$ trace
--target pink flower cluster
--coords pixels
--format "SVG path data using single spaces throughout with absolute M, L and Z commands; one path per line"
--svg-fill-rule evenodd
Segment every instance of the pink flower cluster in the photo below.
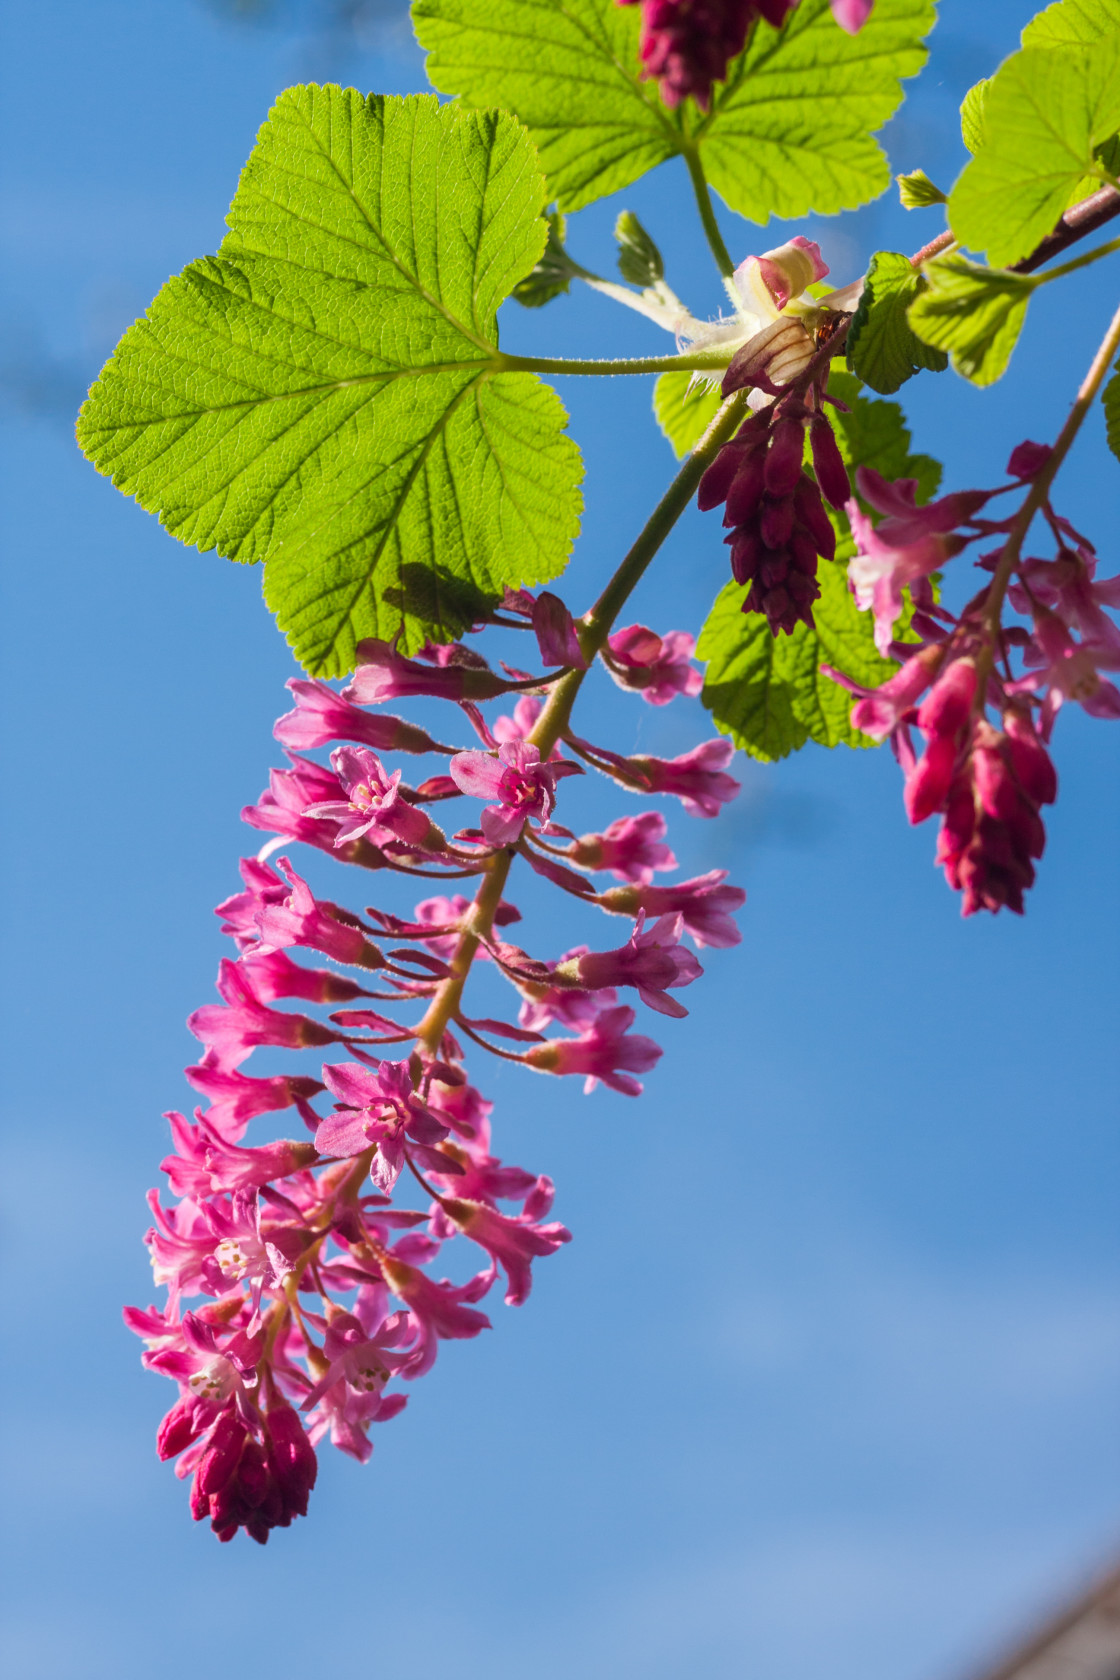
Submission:
M 640 53 L 645 77 L 658 80 L 665 104 L 675 108 L 684 97 L 691 96 L 704 111 L 709 107 L 713 82 L 724 80 L 730 60 L 742 52 L 750 26 L 760 18 L 779 30 L 800 0 L 640 0 L 643 8 Z M 857 33 L 871 12 L 873 0 L 831 0 L 833 14 L 840 26 L 852 34 Z M 618 0 L 622 4 L 632 4 L 636 0 Z
M 859 696 L 852 712 L 852 724 L 876 740 L 889 737 L 906 776 L 904 801 L 911 823 L 942 817 L 936 859 L 951 886 L 962 893 L 962 914 L 1006 908 L 1020 914 L 1046 840 L 1040 809 L 1056 799 L 1057 777 L 1047 749 L 1058 709 L 1070 699 L 1098 718 L 1120 718 L 1120 691 L 1102 672 L 1120 670 L 1120 628 L 1104 609 L 1120 607 L 1120 576 L 1098 581 L 1096 551 L 1044 496 L 1039 509 L 1056 547 L 1054 558 L 1030 557 L 1006 548 L 1018 515 L 996 521 L 979 515 L 994 496 L 1029 487 L 1051 457 L 1048 447 L 1027 442 L 1017 447 L 1007 465 L 1011 481 L 995 491 L 960 491 L 918 507 L 914 480 L 887 481 L 866 467 L 855 474 L 859 496 L 847 508 L 858 551 L 849 566 L 849 582 L 858 606 L 873 613 L 879 652 L 902 661 L 899 671 L 876 690 L 867 690 L 826 666 L 828 673 Z M 973 542 L 996 535 L 1003 541 L 977 561 L 993 577 L 956 616 L 936 600 L 932 575 Z M 895 639 L 908 592 L 912 610 L 906 641 Z M 1006 605 L 1028 623 L 1004 620 Z
M 620 817 L 602 832 L 579 835 L 555 821 L 560 785 L 590 764 L 631 790 L 669 792 L 697 815 L 713 816 L 738 788 L 724 770 L 730 748 L 720 740 L 675 760 L 623 757 L 567 734 L 545 755 L 532 739 L 552 676 L 503 678 L 468 648 L 430 648 L 411 660 L 384 643 L 367 642 L 344 693 L 320 682 L 292 681 L 295 706 L 275 727 L 290 757 L 244 820 L 275 837 L 241 865 L 242 888 L 217 908 L 237 955 L 220 963 L 217 1002 L 199 1007 L 188 1022 L 203 1051 L 186 1075 L 203 1102 L 192 1117 L 170 1114 L 173 1151 L 163 1163 L 173 1202 L 152 1191 L 148 1244 L 156 1283 L 168 1290 L 165 1306 L 127 1309 L 126 1322 L 145 1340 L 144 1364 L 177 1383 L 178 1397 L 158 1430 L 158 1452 L 191 1481 L 191 1512 L 226 1542 L 242 1528 L 258 1542 L 306 1511 L 323 1439 L 364 1463 L 371 1453 L 370 1428 L 400 1413 L 410 1383 L 431 1369 L 441 1341 L 471 1339 L 491 1325 L 480 1305 L 502 1274 L 507 1304 L 520 1305 L 531 1291 L 532 1265 L 570 1239 L 551 1215 L 553 1183 L 492 1153 L 491 1108 L 464 1065 L 467 1042 L 543 1074 L 576 1076 L 633 1097 L 662 1053 L 620 993 L 674 1018 L 687 1013 L 678 996 L 702 971 L 684 936 L 698 947 L 733 945 L 743 894 L 718 871 L 668 886 L 653 881 L 676 866 L 659 810 Z M 601 952 L 581 946 L 544 961 L 507 941 L 520 912 L 497 891 L 515 859 L 581 903 L 633 920 L 629 939 Z M 657 705 L 698 687 L 690 637 L 629 626 L 603 652 L 611 676 Z M 424 881 L 427 894 L 407 915 L 376 907 L 361 913 L 321 896 L 279 849 L 297 842 L 361 871 L 362 898 L 375 871 Z M 578 629 L 558 598 L 515 596 L 500 622 L 533 628 L 545 662 L 584 669 Z M 459 751 L 373 706 L 414 694 L 450 702 L 482 743 Z M 474 956 L 487 960 L 513 988 L 509 1019 L 469 1015 L 463 989 Z M 444 754 L 446 769 L 411 787 L 380 753 Z M 448 1244 L 471 1245 L 482 1262 L 459 1283 L 432 1272 Z M 482 802 L 477 824 L 448 833 L 431 811 L 463 796 Z M 245 1142 L 250 1123 L 285 1114 L 303 1135 Z M 302 1056 L 298 1069 L 242 1071 L 256 1052 Z M 521 691 L 512 712 L 486 722 L 479 703 Z M 477 899 L 438 889 L 474 877 Z M 328 958 L 329 967 L 292 958 L 298 949 Z M 326 764 L 305 755 L 338 742 Z

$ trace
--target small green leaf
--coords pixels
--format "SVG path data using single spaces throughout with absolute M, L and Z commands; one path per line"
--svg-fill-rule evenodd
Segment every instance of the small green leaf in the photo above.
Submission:
M 899 188 L 900 201 L 904 209 L 925 208 L 948 202 L 947 195 L 933 183 L 923 170 L 917 169 L 907 174 L 899 174 L 895 178 Z
M 618 266 L 624 280 L 643 289 L 653 286 L 664 278 L 664 263 L 659 249 L 635 214 L 623 210 L 615 221 L 614 236 L 619 246 Z
M 960 108 L 962 139 L 969 152 L 975 155 L 985 144 L 987 131 L 985 114 L 987 97 L 992 84 L 992 77 L 980 81 L 968 90 Z
M 747 589 L 731 581 L 719 594 L 700 637 L 696 654 L 709 662 L 702 699 L 718 729 L 754 757 L 768 762 L 785 756 L 811 740 L 826 746 L 868 747 L 877 744 L 850 726 L 852 695 L 819 670 L 828 663 L 865 687 L 877 687 L 898 668 L 875 650 L 871 614 L 859 612 L 848 588 L 845 562 L 855 552 L 845 516 L 829 510 L 838 534 L 837 560 L 819 563 L 820 598 L 814 603 L 815 630 L 799 623 L 791 635 L 772 636 L 764 616 L 740 611 Z M 841 451 L 851 471 L 858 465 L 872 466 L 888 478 L 917 478 L 919 503 L 935 494 L 942 469 L 928 456 L 910 454 L 910 437 L 898 404 L 862 398 L 858 380 L 844 372 L 830 375 L 829 391 L 850 406 L 848 413 L 832 410 Z M 908 615 L 904 615 L 897 632 L 904 637 Z
M 900 79 L 918 74 L 927 56 L 921 41 L 935 21 L 932 0 L 880 0 L 856 38 L 837 28 L 826 0 L 803 0 L 780 32 L 758 19 L 745 52 L 732 65 L 704 115 L 689 100 L 673 112 L 663 104 L 654 81 L 644 80 L 638 55 L 639 8 L 606 0 L 487 0 L 413 0 L 413 19 L 434 86 L 475 106 L 498 106 L 518 114 L 534 134 L 552 197 L 572 211 L 627 185 L 666 159 L 689 152 L 699 156 L 710 180 L 732 208 L 760 223 L 772 215 L 829 214 L 864 203 L 889 185 L 889 166 L 873 136 L 901 102 Z
M 548 234 L 545 250 L 531 272 L 512 289 L 511 296 L 525 307 L 534 308 L 541 307 L 569 290 L 571 280 L 577 271 L 565 249 L 566 221 L 560 212 L 553 210 L 547 214 Z
M 678 459 L 689 453 L 714 419 L 721 403 L 720 390 L 690 372 L 667 372 L 659 376 L 654 387 L 653 407 L 657 422 L 673 448 Z
M 860 301 L 847 338 L 847 363 L 852 372 L 878 392 L 890 395 L 919 370 L 943 371 L 948 365 L 948 357 L 942 351 L 930 348 L 915 336 L 907 320 L 907 309 L 924 288 L 926 282 L 904 254 L 881 251 L 872 257 Z
M 911 328 L 923 342 L 949 352 L 954 370 L 979 386 L 988 386 L 1003 374 L 1020 332 L 1032 291 L 1041 283 L 1038 279 L 976 264 L 957 254 L 930 261 L 923 270 L 929 286 L 910 306 L 908 317 Z
M 1120 363 L 1118 363 L 1111 378 L 1102 393 L 1102 400 L 1105 412 L 1107 442 L 1114 455 L 1120 460 Z
M 986 252 L 993 266 L 1006 266 L 1025 258 L 1054 227 L 1079 181 L 1094 169 L 1095 149 L 1120 129 L 1120 35 L 1113 35 L 1091 47 L 1027 48 L 1008 59 L 992 80 L 984 104 L 984 140 L 949 196 L 949 218 L 956 237 L 972 251 Z
M 327 676 L 347 671 L 361 637 L 401 635 L 404 648 L 452 638 L 507 584 L 551 579 L 562 570 L 578 527 L 580 462 L 559 397 L 532 374 L 505 371 L 496 335 L 496 309 L 544 249 L 543 184 L 528 134 L 505 113 L 464 113 L 427 96 L 364 99 L 352 89 L 301 87 L 280 95 L 243 172 L 220 251 L 170 280 L 106 366 L 79 418 L 79 441 L 92 461 L 184 541 L 242 561 L 265 560 L 264 595 L 304 666 Z
M 1089 44 L 1120 30 L 1120 0 L 1058 0 L 1028 22 L 1022 33 L 1022 46 L 1027 47 L 1044 47 Z

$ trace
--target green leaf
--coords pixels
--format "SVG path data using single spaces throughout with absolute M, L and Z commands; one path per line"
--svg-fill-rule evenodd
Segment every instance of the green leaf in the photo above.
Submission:
M 921 42 L 936 20 L 931 0 L 878 0 L 866 24 L 854 38 L 836 26 L 827 0 L 803 0 L 779 34 L 760 22 L 743 55 L 730 67 L 726 85 L 716 88 L 710 113 L 695 126 L 695 139 L 709 181 L 731 207 L 754 221 L 765 222 L 770 214 L 792 219 L 812 212 L 826 215 L 853 208 L 879 195 L 890 183 L 889 163 L 873 135 L 893 113 L 902 99 L 901 80 L 919 73 L 928 56 Z
M 948 202 L 947 195 L 919 168 L 907 174 L 899 174 L 895 178 L 899 188 L 900 201 L 904 209 L 911 209 L 930 207 Z
M 618 266 L 624 280 L 644 289 L 651 287 L 664 278 L 664 263 L 658 247 L 636 216 L 631 211 L 622 211 L 615 221 L 614 236 L 619 246 Z
M 935 259 L 923 267 L 928 286 L 909 307 L 908 321 L 920 340 L 950 354 L 953 369 L 979 386 L 988 386 L 1003 374 L 1020 332 L 1032 291 L 1042 282 L 1036 278 L 978 265 L 957 254 Z
M 986 141 L 987 130 L 985 113 L 987 97 L 992 83 L 992 77 L 980 81 L 967 91 L 960 109 L 962 139 L 967 149 L 974 155 L 980 151 Z
M 878 0 L 869 20 L 854 38 L 836 26 L 826 0 L 803 0 L 780 33 L 759 19 L 746 50 L 730 67 L 705 116 L 689 101 L 673 112 L 662 103 L 655 82 L 643 80 L 638 55 L 639 9 L 609 0 L 487 0 L 413 0 L 413 19 L 433 85 L 475 106 L 499 106 L 517 113 L 533 132 L 553 197 L 571 211 L 628 185 L 657 164 L 688 151 L 699 157 L 709 178 L 731 207 L 757 221 L 855 207 L 880 193 L 890 182 L 886 158 L 872 136 L 901 102 L 900 79 L 918 74 L 927 56 L 920 42 L 935 21 L 932 0 Z
M 722 400 L 718 388 L 688 372 L 669 372 L 659 376 L 655 384 L 653 406 L 657 422 L 679 459 L 690 452 L 715 418 Z
M 901 253 L 879 252 L 872 257 L 860 301 L 847 338 L 847 363 L 852 372 L 878 392 L 888 394 L 896 390 L 919 370 L 943 371 L 948 365 L 946 353 L 929 347 L 916 337 L 907 320 L 907 309 L 925 287 L 923 276 Z
M 365 99 L 351 89 L 301 87 L 280 95 L 243 172 L 220 251 L 170 280 L 106 366 L 79 419 L 79 440 L 92 461 L 183 540 L 242 561 L 265 560 L 264 594 L 301 663 L 317 673 L 349 670 L 358 639 L 402 633 L 403 647 L 451 638 L 505 585 L 553 578 L 563 567 L 578 527 L 580 464 L 558 396 L 530 374 L 509 372 L 497 346 L 496 309 L 544 249 L 543 185 L 528 134 L 505 113 L 463 113 L 428 96 Z
M 524 307 L 537 308 L 568 292 L 571 280 L 578 271 L 565 250 L 566 220 L 558 211 L 552 210 L 547 215 L 548 233 L 546 247 L 540 258 L 528 275 L 513 287 L 511 296 Z
M 1120 0 L 1059 0 L 1028 22 L 1022 33 L 1022 46 L 1048 47 L 1068 45 L 1089 44 L 1120 30 Z
M 1095 149 L 1120 129 L 1120 35 L 1113 35 L 1090 47 L 1027 48 L 1008 59 L 993 78 L 984 105 L 985 140 L 950 194 L 949 217 L 954 232 L 965 247 L 986 253 L 993 266 L 1006 266 L 1025 258 L 1054 227 L 1079 181 L 1094 170 Z
M 1111 378 L 1102 393 L 1102 400 L 1105 412 L 1107 442 L 1114 455 L 1120 460 L 1120 363 L 1118 363 Z
M 829 664 L 864 686 L 877 687 L 898 668 L 875 650 L 871 614 L 859 612 L 848 588 L 845 561 L 855 552 L 845 517 L 829 510 L 840 537 L 836 561 L 819 563 L 820 598 L 814 604 L 815 630 L 799 623 L 791 635 L 772 636 L 764 616 L 740 611 L 747 589 L 729 582 L 718 597 L 698 641 L 697 657 L 709 661 L 702 698 L 718 729 L 754 757 L 768 762 L 785 756 L 811 740 L 825 746 L 867 747 L 877 744 L 850 725 L 852 695 L 820 671 L 821 664 Z M 846 373 L 831 374 L 829 391 L 850 406 L 847 414 L 833 410 L 840 448 L 851 471 L 858 465 L 870 465 L 887 477 L 917 478 L 919 503 L 936 493 L 941 469 L 929 456 L 910 454 L 910 438 L 899 405 L 860 397 L 858 380 Z

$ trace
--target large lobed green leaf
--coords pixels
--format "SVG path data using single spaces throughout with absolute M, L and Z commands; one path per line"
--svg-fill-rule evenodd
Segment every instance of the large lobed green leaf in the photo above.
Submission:
M 731 581 L 719 594 L 698 641 L 697 654 L 708 663 L 702 699 L 718 729 L 751 755 L 765 761 L 781 758 L 812 740 L 826 746 L 867 747 L 876 743 L 851 726 L 852 695 L 819 669 L 827 663 L 865 687 L 878 687 L 897 667 L 877 654 L 870 613 L 859 613 L 848 588 L 845 563 L 855 551 L 846 517 L 831 514 L 838 535 L 836 561 L 819 563 L 820 598 L 814 603 L 815 629 L 798 624 L 791 635 L 772 636 L 764 616 L 740 610 L 747 590 Z M 899 405 L 860 397 L 858 379 L 836 372 L 830 377 L 830 390 L 849 406 L 849 412 L 835 414 L 838 442 L 851 471 L 858 465 L 872 466 L 887 478 L 912 477 L 918 480 L 918 500 L 923 503 L 937 491 L 941 468 L 931 457 L 910 453 L 910 438 Z
M 1120 34 L 1109 34 L 1090 46 L 1029 46 L 1007 60 L 987 86 L 982 99 L 982 123 L 975 129 L 976 154 L 964 170 L 949 198 L 949 219 L 956 237 L 970 250 L 987 253 L 991 265 L 1002 268 L 1026 257 L 1049 232 L 1094 169 L 1097 150 L 1120 129 Z
M 804 0 L 779 33 L 761 19 L 704 116 L 689 103 L 672 112 L 661 101 L 655 82 L 642 80 L 638 55 L 639 9 L 607 0 L 423 0 L 413 0 L 413 18 L 433 85 L 477 107 L 497 105 L 515 112 L 534 133 L 552 197 L 571 211 L 629 184 L 659 163 L 689 151 L 700 159 L 709 179 L 732 208 L 758 222 L 855 207 L 880 193 L 890 183 L 887 160 L 872 136 L 901 102 L 900 79 L 918 74 L 927 56 L 921 43 L 936 17 L 932 0 L 878 0 L 869 20 L 855 38 L 837 27 L 826 0 Z
M 515 118 L 441 108 L 434 97 L 385 98 L 314 86 L 288 89 L 273 107 L 242 175 L 221 249 L 169 281 L 105 367 L 79 418 L 79 442 L 96 465 L 183 540 L 241 561 L 265 561 L 265 596 L 304 667 L 326 675 L 347 671 L 361 637 L 401 635 L 404 647 L 453 638 L 504 585 L 552 578 L 563 568 L 578 526 L 580 461 L 557 396 L 530 374 L 505 372 L 497 347 L 496 308 L 540 257 L 545 243 L 544 186 L 529 137 Z
M 1089 44 L 1120 30 L 1120 0 L 1057 0 L 1027 23 L 1022 33 L 1023 47 L 1037 46 L 1041 47 Z

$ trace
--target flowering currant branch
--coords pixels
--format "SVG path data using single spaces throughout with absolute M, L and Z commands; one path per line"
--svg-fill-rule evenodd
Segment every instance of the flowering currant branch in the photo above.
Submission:
M 159 1429 L 159 1453 L 192 1478 L 191 1511 L 226 1541 L 242 1527 L 258 1542 L 306 1511 L 322 1437 L 364 1462 L 370 1425 L 398 1415 L 407 1397 L 388 1385 L 429 1371 L 440 1339 L 472 1338 L 490 1323 L 476 1307 L 504 1269 L 509 1305 L 528 1297 L 533 1259 L 552 1253 L 570 1234 L 548 1216 L 553 1185 L 491 1154 L 489 1104 L 468 1080 L 458 1036 L 541 1073 L 580 1075 L 632 1096 L 661 1052 L 653 1040 L 630 1032 L 636 1011 L 618 1001 L 618 988 L 633 987 L 647 1006 L 672 1017 L 687 1013 L 671 994 L 702 972 L 681 933 L 701 947 L 738 941 L 730 914 L 745 898 L 719 871 L 670 888 L 652 886 L 654 873 L 676 867 L 659 813 L 621 818 L 603 834 L 577 837 L 552 821 L 559 783 L 581 769 L 559 749 L 570 740 L 571 710 L 596 655 L 605 654 L 613 678 L 657 705 L 698 686 L 690 637 L 630 627 L 611 640 L 613 622 L 746 406 L 733 396 L 667 492 L 596 604 L 577 627 L 555 596 L 509 595 L 508 614 L 529 617 L 546 661 L 571 660 L 554 676 L 505 680 L 461 647 L 428 648 L 423 661 L 406 660 L 386 644 L 366 643 L 352 685 L 341 696 L 323 684 L 293 681 L 296 709 L 277 723 L 278 739 L 306 751 L 342 739 L 327 768 L 296 751 L 245 820 L 279 838 L 241 865 L 245 889 L 218 908 L 241 955 L 220 968 L 221 1003 L 197 1009 L 189 1024 L 206 1049 L 187 1076 L 210 1106 L 170 1118 L 175 1151 L 163 1164 L 178 1204 L 165 1211 L 153 1191 L 149 1242 L 156 1281 L 169 1289 L 166 1308 L 128 1309 L 126 1320 L 146 1341 L 145 1364 L 177 1381 L 180 1396 Z M 520 913 L 502 897 L 517 857 L 565 892 L 635 921 L 628 943 L 600 954 L 578 946 L 553 963 L 529 957 L 500 936 Z M 372 922 L 314 893 L 285 857 L 265 861 L 277 843 L 308 843 L 357 868 L 479 878 L 475 900 L 426 898 L 410 921 L 376 910 Z M 626 787 L 673 791 L 695 812 L 713 816 L 739 787 L 722 769 L 732 749 L 717 741 L 677 761 L 630 760 L 599 748 L 595 760 Z M 450 753 L 449 772 L 407 789 L 375 751 L 446 753 L 424 730 L 366 707 L 415 693 L 443 698 L 472 722 L 485 747 Z M 489 959 L 520 994 L 519 1021 L 468 1018 L 463 997 L 476 958 Z M 239 1068 L 263 1046 L 299 1051 L 336 1046 L 353 1059 L 322 1063 L 318 1073 L 250 1077 Z M 483 1250 L 487 1264 L 464 1285 L 432 1280 L 424 1268 L 459 1235 Z M 245 1148 L 240 1141 L 251 1119 L 294 1107 L 315 1138 Z M 423 807 L 463 793 L 487 800 L 480 823 L 448 840 Z M 287 951 L 302 945 L 355 972 L 354 978 L 293 963 Z M 269 1007 L 284 997 L 343 1006 L 322 1020 Z M 429 1198 L 427 1208 L 402 1207 L 394 1198 L 404 1166 Z M 521 691 L 512 714 L 486 724 L 478 705 Z M 607 869 L 626 886 L 596 893 L 586 875 Z M 405 1027 L 395 1010 L 423 1004 L 419 1024 Z M 387 1044 L 413 1047 L 400 1061 L 377 1054 Z M 335 1099 L 331 1114 L 312 1106 L 324 1093 Z M 526 1047 L 516 1053 L 489 1042 L 495 1037 Z M 553 1023 L 576 1036 L 548 1038 Z M 524 689 L 549 692 L 545 706 Z M 406 943 L 384 951 L 384 935 Z
M 882 185 L 863 98 L 883 122 L 922 60 L 920 12 L 904 0 L 639 0 L 524 8 L 501 53 L 481 52 L 471 7 L 415 0 L 416 22 L 446 103 L 307 86 L 283 93 L 261 132 L 217 254 L 168 283 L 93 388 L 78 428 L 89 457 L 180 537 L 265 566 L 265 596 L 305 670 L 274 732 L 289 758 L 243 819 L 270 839 L 241 865 L 242 886 L 217 911 L 237 953 L 220 963 L 217 1001 L 193 1012 L 195 1116 L 171 1113 L 170 1207 L 153 1191 L 149 1249 L 164 1305 L 127 1311 L 148 1365 L 179 1386 L 157 1444 L 191 1486 L 191 1512 L 227 1541 L 242 1528 L 258 1542 L 306 1511 L 323 1439 L 365 1462 L 371 1425 L 395 1417 L 446 1339 L 473 1339 L 491 1323 L 479 1306 L 504 1273 L 507 1304 L 527 1299 L 534 1263 L 570 1239 L 551 1215 L 553 1183 L 492 1153 L 491 1112 L 466 1050 L 635 1097 L 661 1054 L 628 999 L 673 1019 L 702 967 L 693 949 L 734 945 L 743 893 L 719 869 L 678 883 L 663 813 L 649 806 L 587 834 L 568 825 L 585 774 L 712 819 L 739 789 L 727 770 L 735 745 L 770 759 L 805 743 L 892 741 L 911 822 L 941 815 L 937 856 L 966 913 L 1023 909 L 1058 783 L 1048 750 L 1061 705 L 1119 718 L 1120 577 L 1098 578 L 1096 551 L 1051 500 L 1056 476 L 1120 348 L 1118 312 L 1053 447 L 1024 441 L 1010 452 L 1007 483 L 936 496 L 937 463 L 911 454 L 900 410 L 865 397 L 947 364 L 984 384 L 1002 372 L 1034 289 L 1117 253 L 1113 240 L 1026 279 L 1120 212 L 1110 104 L 1085 97 L 1089 48 L 1067 42 L 1059 5 L 1037 20 L 1059 40 L 1015 56 L 965 103 L 970 163 L 949 196 L 917 170 L 904 203 L 946 205 L 950 226 L 913 256 L 878 252 L 864 276 L 829 292 L 820 248 L 802 234 L 735 265 L 711 193 L 756 220 L 835 208 Z M 659 375 L 655 412 L 684 464 L 592 607 L 577 620 L 557 593 L 518 586 L 560 576 L 578 528 L 580 464 L 559 400 L 538 375 Z M 621 286 L 568 257 L 561 206 L 583 204 L 672 156 L 683 160 L 731 313 L 699 320 L 666 283 L 660 251 L 629 211 L 617 221 Z M 568 359 L 500 350 L 496 312 L 506 298 L 544 305 L 577 278 L 669 332 L 672 354 Z M 691 633 L 618 622 L 634 589 L 691 500 L 722 512 L 730 574 L 702 633 L 703 677 Z M 720 735 L 671 760 L 623 751 L 575 732 L 574 707 L 598 671 L 655 707 L 703 692 Z M 537 956 L 512 942 L 521 890 L 535 876 L 577 905 L 623 919 L 619 943 Z M 358 906 L 323 897 L 291 860 L 297 845 L 360 873 L 347 880 L 405 884 L 407 901 Z M 958 613 L 942 595 L 948 565 L 977 544 L 984 582 Z M 532 671 L 490 661 L 467 636 L 535 643 Z M 757 73 L 767 136 L 754 150 L 737 127 Z M 473 1001 L 479 962 L 511 990 L 496 1016 Z M 245 1143 L 249 1125 L 290 1113 L 308 1135 Z M 1069 120 L 1057 155 L 1034 118 L 1059 95 Z M 445 708 L 435 732 L 385 708 L 416 698 Z M 448 1247 L 481 1263 L 456 1282 L 431 1270 Z M 1111 444 L 1120 454 L 1120 379 L 1104 392 Z M 1041 517 L 1052 552 L 1023 552 Z M 258 1050 L 281 1061 L 251 1075 L 241 1069 Z M 436 770 L 406 781 L 404 763 L 436 759 Z M 1087 180 L 1107 184 L 1067 209 Z

